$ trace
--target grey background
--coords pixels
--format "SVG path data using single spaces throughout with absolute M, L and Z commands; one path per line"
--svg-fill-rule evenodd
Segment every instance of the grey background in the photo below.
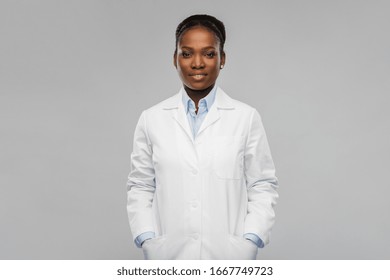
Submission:
M 390 22 L 388 1 L 137 1 L 114 0 L 98 1 L 0 0 L 0 9 L 0 259 L 125 259 L 142 258 L 142 253 L 133 245 L 126 213 L 126 181 L 130 166 L 133 131 L 141 111 L 176 93 L 181 85 L 172 63 L 175 28 L 182 19 L 194 13 L 209 13 L 222 20 L 227 27 L 226 66 L 219 77 L 219 85 L 233 97 L 250 104 L 260 111 L 268 136 L 280 183 L 280 198 L 276 209 L 277 219 L 270 244 L 259 253 L 261 259 L 390 259 L 389 179 L 390 143 L 389 118 Z

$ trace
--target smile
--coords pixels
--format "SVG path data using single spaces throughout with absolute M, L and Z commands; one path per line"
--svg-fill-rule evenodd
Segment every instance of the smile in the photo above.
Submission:
M 192 74 L 194 75 L 189 75 L 192 77 L 197 80 L 199 80 L 205 77 L 206 76 L 208 75 L 206 74 Z

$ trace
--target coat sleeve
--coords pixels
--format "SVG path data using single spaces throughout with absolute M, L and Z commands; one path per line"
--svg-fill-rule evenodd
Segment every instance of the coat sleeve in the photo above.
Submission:
M 136 127 L 134 135 L 133 147 L 133 151 L 131 155 L 131 170 L 128 177 L 127 186 L 127 210 L 131 231 L 134 239 L 141 234 L 149 231 L 153 232 L 154 230 L 152 206 L 155 189 L 155 173 L 152 158 L 152 146 L 148 137 L 145 112 L 145 110 L 141 115 Z
M 248 199 L 247 215 L 245 219 L 245 228 L 244 233 L 253 233 L 259 236 L 265 245 L 269 243 L 269 236 L 275 220 L 274 206 L 278 197 L 276 190 L 278 187 L 278 182 L 275 173 L 275 169 L 264 128 L 259 113 L 255 110 L 253 110 L 246 144 L 244 161 L 246 182 Z

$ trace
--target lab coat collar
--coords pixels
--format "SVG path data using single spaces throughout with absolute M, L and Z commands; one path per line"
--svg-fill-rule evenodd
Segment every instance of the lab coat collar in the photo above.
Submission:
M 217 87 L 215 100 L 213 106 L 211 107 L 216 107 L 219 109 L 234 109 L 234 106 L 231 98 L 219 87 Z M 184 88 L 182 87 L 178 93 L 165 101 L 164 103 L 163 109 L 167 110 L 174 109 L 178 109 L 182 103 L 182 95 L 184 92 Z
M 205 130 L 220 119 L 220 109 L 225 109 L 229 110 L 234 109 L 234 106 L 231 98 L 218 86 L 215 99 L 213 106 L 211 106 L 210 110 L 207 114 L 198 132 L 197 137 Z M 182 100 L 182 96 L 184 89 L 182 87 L 178 94 L 170 98 L 164 102 L 163 109 L 167 110 L 178 109 L 173 111 L 172 117 L 179 123 L 182 128 L 186 133 L 191 142 L 195 142 L 194 141 L 190 127 Z

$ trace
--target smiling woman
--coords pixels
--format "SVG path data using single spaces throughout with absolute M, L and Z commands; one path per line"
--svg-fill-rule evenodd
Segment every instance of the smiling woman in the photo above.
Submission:
M 219 41 L 215 39 L 215 35 L 207 29 L 203 27 L 195 27 L 182 34 L 178 49 L 174 55 L 174 64 L 185 87 L 186 91 L 190 91 L 193 94 L 197 95 L 199 90 L 207 89 L 211 90 L 219 74 L 220 67 L 222 69 L 225 62 L 225 53 L 219 51 Z
M 224 43 L 226 38 L 224 24 L 214 17 L 207 15 L 194 15 L 181 22 L 176 31 L 176 46 L 173 61 L 183 85 L 178 94 L 142 112 L 135 131 L 130 172 L 127 185 L 128 193 L 128 202 L 127 207 L 130 224 L 135 244 L 142 248 L 146 259 L 255 259 L 259 249 L 269 242 L 269 235 L 274 222 L 274 206 L 278 196 L 276 190 L 278 184 L 270 151 L 259 113 L 253 108 L 228 96 L 216 83 L 219 74 L 225 63 Z
M 207 95 L 214 86 L 220 71 L 224 65 L 226 56 L 223 48 L 226 37 L 223 23 L 216 19 L 212 21 L 205 17 L 202 19 L 200 15 L 195 15 L 184 20 L 178 27 L 176 33 L 176 47 L 173 58 L 174 64 L 183 83 L 185 89 L 189 97 L 195 102 L 196 110 L 198 109 L 198 104 L 199 100 Z

